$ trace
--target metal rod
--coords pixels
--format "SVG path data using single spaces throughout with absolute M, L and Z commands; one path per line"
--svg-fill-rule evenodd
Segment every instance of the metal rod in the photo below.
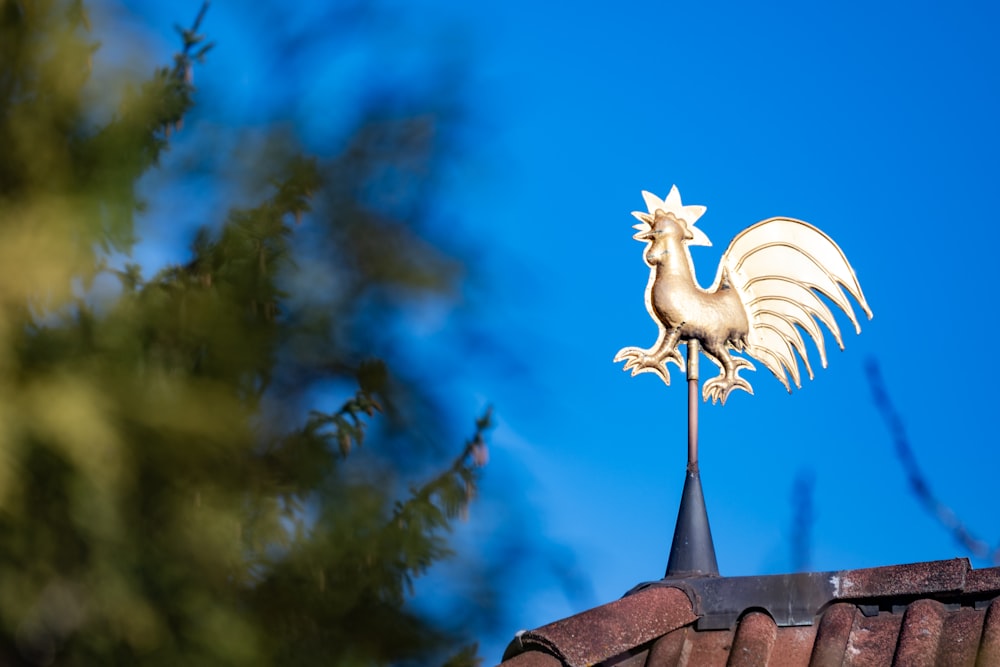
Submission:
M 693 339 L 687 341 L 687 371 L 688 393 L 688 461 L 687 468 L 688 472 L 698 472 L 698 420 L 699 386 L 698 370 L 699 354 L 699 340 Z

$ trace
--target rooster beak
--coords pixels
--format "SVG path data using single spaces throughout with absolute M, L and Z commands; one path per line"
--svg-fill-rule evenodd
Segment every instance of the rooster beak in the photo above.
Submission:
M 652 230 L 648 224 L 637 224 L 632 227 L 639 231 L 631 238 L 642 241 L 649 240 L 653 237 Z

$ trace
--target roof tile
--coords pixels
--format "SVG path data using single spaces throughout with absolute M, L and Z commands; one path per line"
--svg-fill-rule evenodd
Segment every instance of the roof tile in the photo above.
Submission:
M 842 599 L 871 598 L 905 595 L 923 595 L 957 591 L 963 590 L 969 569 L 968 559 L 960 558 L 950 560 L 853 570 L 839 573 L 839 582 L 838 597 Z
M 777 627 L 771 617 L 765 613 L 757 611 L 751 611 L 742 619 L 737 628 L 727 664 L 730 667 L 754 667 L 767 665 L 777 637 Z
M 519 654 L 503 663 L 505 667 L 562 667 L 563 663 L 557 658 L 549 654 L 538 651 L 529 651 L 524 653 Z
M 970 570 L 967 575 L 966 580 L 965 590 L 969 592 L 1000 591 L 1000 568 L 987 568 L 989 569 Z
M 689 644 L 688 635 L 694 629 L 683 627 L 667 634 L 657 640 L 651 647 L 645 667 L 671 667 L 681 663 L 681 657 L 686 644 Z
M 892 664 L 902 619 L 902 615 L 885 612 L 869 617 L 860 613 L 856 614 L 849 641 L 842 659 L 842 664 L 846 667 L 866 667 Z
M 993 600 L 986 613 L 979 648 L 979 654 L 977 658 L 976 667 L 986 667 L 990 665 L 1000 665 L 1000 598 Z
M 907 607 L 902 620 L 897 646 L 894 657 L 894 663 L 915 667 L 933 667 L 938 664 L 938 657 L 942 642 L 946 611 L 941 603 L 931 599 L 924 598 L 916 601 Z
M 946 667 L 951 665 L 974 666 L 981 641 L 985 614 L 968 607 L 964 607 L 946 614 L 939 653 L 939 664 Z
M 596 664 L 647 643 L 669 632 L 694 622 L 696 618 L 688 597 L 677 588 L 659 587 L 650 588 L 608 604 L 522 634 L 519 638 L 519 645 L 515 650 L 536 648 L 550 653 L 572 667 Z M 512 653 L 513 646 L 508 648 L 506 656 Z
M 856 606 L 846 603 L 835 603 L 822 616 L 818 626 L 811 658 L 809 663 L 810 667 L 828 667 L 839 666 L 843 663 L 851 637 L 855 621 L 855 616 L 859 613 Z

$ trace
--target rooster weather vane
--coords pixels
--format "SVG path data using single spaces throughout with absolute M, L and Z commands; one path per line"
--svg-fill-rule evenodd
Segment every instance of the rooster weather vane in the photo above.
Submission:
M 806 332 L 816 345 L 823 368 L 827 362 L 822 322 L 843 350 L 841 332 L 823 297 L 845 312 L 859 334 L 861 327 L 844 290 L 855 299 L 869 319 L 873 317 L 851 265 L 835 242 L 816 227 L 797 219 L 777 217 L 758 222 L 738 234 L 723 253 L 713 286 L 704 290 L 697 282 L 689 245 L 712 245 L 705 233 L 695 226 L 707 207 L 683 204 L 675 185 L 664 200 L 643 190 L 647 212 L 632 212 L 639 222 L 634 238 L 647 244 L 642 258 L 651 270 L 645 294 L 646 308 L 660 330 L 652 348 L 625 347 L 614 358 L 634 375 L 650 372 L 670 385 L 669 362 L 688 375 L 688 456 L 687 471 L 666 576 L 719 576 L 698 470 L 698 359 L 701 351 L 719 367 L 719 375 L 704 382 L 700 398 L 724 404 L 734 388 L 754 394 L 750 384 L 739 371 L 756 369 L 751 361 L 732 352 L 742 353 L 762 363 L 791 392 L 789 379 L 801 388 L 800 357 L 811 380 L 813 373 L 802 332 Z M 686 344 L 687 364 L 678 350 L 678 344 Z
M 842 287 L 854 298 L 869 318 L 873 317 L 853 270 L 837 243 L 817 228 L 797 219 L 777 217 L 761 221 L 738 234 L 723 254 L 714 283 L 707 291 L 697 284 L 689 245 L 712 245 L 705 233 L 694 225 L 707 209 L 703 206 L 683 205 L 675 185 L 664 200 L 643 190 L 648 212 L 632 212 L 640 222 L 633 238 L 647 243 L 643 258 L 651 270 L 645 296 L 648 311 L 659 327 L 659 338 L 649 350 L 629 346 L 620 350 L 613 361 L 626 361 L 624 368 L 633 374 L 653 372 L 670 385 L 667 363 L 674 362 L 683 373 L 686 365 L 676 346 L 680 343 L 695 344 L 720 368 L 720 375 L 703 383 L 702 398 L 724 403 L 733 389 L 742 389 L 753 395 L 751 384 L 738 373 L 743 369 L 756 370 L 750 360 L 730 354 L 730 350 L 746 354 L 764 364 L 791 393 L 788 375 L 801 388 L 801 375 L 795 353 L 802 359 L 810 379 L 814 376 L 800 328 L 815 341 L 823 368 L 827 363 L 824 337 L 817 320 L 830 330 L 840 348 L 844 349 L 840 330 L 829 308 L 817 294 L 822 294 L 847 314 L 859 334 L 861 328 Z

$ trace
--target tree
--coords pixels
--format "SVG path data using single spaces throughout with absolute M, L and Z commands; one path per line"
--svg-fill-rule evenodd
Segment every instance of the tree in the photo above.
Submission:
M 389 187 L 426 188 L 433 154 L 433 116 L 371 102 L 342 153 L 324 161 L 302 155 L 287 141 L 271 142 L 261 163 L 275 165 L 260 198 L 195 231 L 189 257 L 150 276 L 139 265 L 117 262 L 135 246 L 137 217 L 147 210 L 136 183 L 156 165 L 195 102 L 191 73 L 212 47 L 199 33 L 204 10 L 186 31 L 176 61 L 137 85 L 122 85 L 116 112 L 105 118 L 88 87 L 94 43 L 85 6 L 78 0 L 0 0 L 0 480 L 0 658 L 6 664 L 379 664 L 440 659 L 458 649 L 457 639 L 405 605 L 412 579 L 448 554 L 446 532 L 474 495 L 490 416 L 479 418 L 470 441 L 431 473 L 423 433 L 440 437 L 440 412 L 422 390 L 371 357 L 373 339 L 394 340 L 380 329 L 407 303 L 456 288 L 458 262 L 421 238 L 413 219 L 382 203 Z M 474 661 L 474 648 L 459 651 L 454 664 Z

